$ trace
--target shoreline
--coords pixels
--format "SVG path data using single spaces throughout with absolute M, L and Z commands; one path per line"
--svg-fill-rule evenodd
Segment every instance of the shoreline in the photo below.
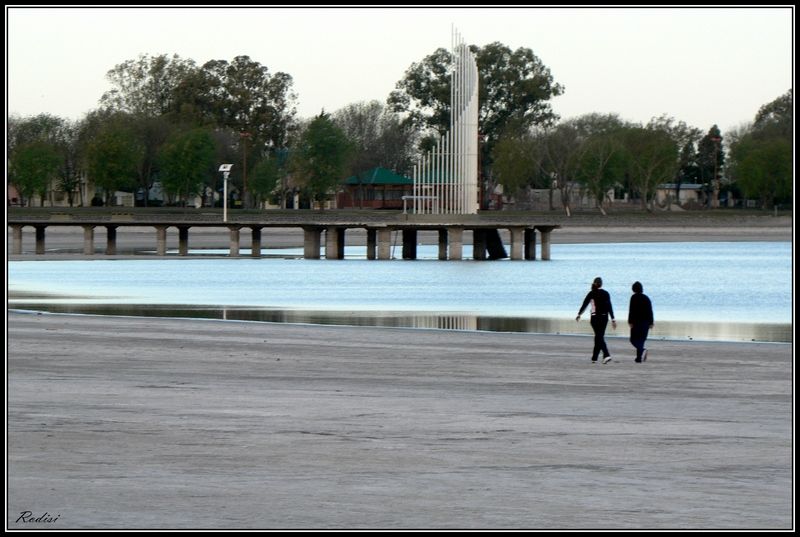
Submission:
M 214 321 L 340 327 L 446 330 L 476 333 L 495 333 L 593 337 L 589 322 L 577 323 L 572 319 L 548 317 L 501 316 L 453 312 L 443 313 L 428 311 L 335 311 L 295 308 L 276 308 L 264 307 L 158 304 L 106 304 L 27 302 L 9 293 L 6 311 L 17 314 L 96 316 L 131 318 Z M 648 337 L 648 341 L 691 341 L 706 342 L 791 344 L 793 340 L 793 327 L 791 323 L 757 322 L 659 321 Z M 628 327 L 622 322 L 617 330 L 608 329 L 607 339 L 628 340 Z
M 351 528 L 418 529 L 430 528 L 787 529 L 792 527 L 792 346 L 763 343 L 652 341 L 648 362 L 636 365 L 628 341 L 608 339 L 614 361 L 607 365 L 590 365 L 591 339 L 575 336 L 345 327 L 96 316 L 26 315 L 8 314 L 8 469 L 7 528 L 14 528 L 20 511 L 59 516 L 50 529 L 140 528 L 332 529 Z

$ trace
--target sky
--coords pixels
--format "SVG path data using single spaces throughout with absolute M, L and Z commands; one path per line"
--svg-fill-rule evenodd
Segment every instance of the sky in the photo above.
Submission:
M 331 112 L 352 103 L 374 100 L 384 102 L 406 70 L 440 47 L 450 48 L 452 26 L 458 29 L 467 43 L 482 47 L 496 41 L 513 48 L 531 48 L 566 91 L 551 101 L 554 110 L 563 120 L 589 113 L 617 113 L 625 120 L 644 123 L 664 114 L 706 131 L 716 123 L 724 132 L 753 120 L 760 107 L 785 93 L 793 85 L 793 9 L 788 7 L 666 8 L 457 8 L 156 8 L 79 8 L 6 6 L 6 113 L 24 116 L 46 113 L 77 120 L 98 106 L 99 98 L 112 87 L 104 75 L 116 65 L 143 55 L 175 54 L 201 65 L 210 59 L 229 60 L 243 54 L 267 67 L 271 73 L 282 71 L 293 76 L 299 117 L 309 118 L 323 110 Z

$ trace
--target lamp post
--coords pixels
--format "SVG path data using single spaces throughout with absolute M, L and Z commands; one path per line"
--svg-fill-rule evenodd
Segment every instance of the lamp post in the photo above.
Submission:
M 222 164 L 219 168 L 219 172 L 223 172 L 223 222 L 227 222 L 227 206 L 228 202 L 227 185 L 231 169 L 234 164 Z

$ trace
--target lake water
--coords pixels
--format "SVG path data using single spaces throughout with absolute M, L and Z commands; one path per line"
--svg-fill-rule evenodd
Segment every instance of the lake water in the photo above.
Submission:
M 552 244 L 552 261 L 437 261 L 437 246 L 419 246 L 419 260 L 367 261 L 364 248 L 347 248 L 345 260 L 305 260 L 294 257 L 299 251 L 265 251 L 265 258 L 220 258 L 200 255 L 177 259 L 100 259 L 65 261 L 13 261 L 8 263 L 9 307 L 74 312 L 205 317 L 261 321 L 298 322 L 583 334 L 590 332 L 588 320 L 577 323 L 573 319 L 595 276 L 602 276 L 620 322 L 617 335 L 628 335 L 626 322 L 631 283 L 641 281 L 654 306 L 657 325 L 651 337 L 738 340 L 792 341 L 792 244 L 788 242 L 722 242 L 712 243 Z

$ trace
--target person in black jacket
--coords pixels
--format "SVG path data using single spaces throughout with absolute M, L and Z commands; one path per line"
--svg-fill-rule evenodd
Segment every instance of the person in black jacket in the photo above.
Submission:
M 631 330 L 630 341 L 637 351 L 635 362 L 640 363 L 647 360 L 647 350 L 644 346 L 650 329 L 654 327 L 654 319 L 651 301 L 643 292 L 643 287 L 641 283 L 637 281 L 632 285 L 633 296 L 632 294 L 629 307 L 628 322 Z
M 616 322 L 609 293 L 601 288 L 603 283 L 601 277 L 596 277 L 593 282 L 591 290 L 586 296 L 579 310 L 576 321 L 580 320 L 581 315 L 590 303 L 591 305 L 591 314 L 590 323 L 594 332 L 594 347 L 591 362 L 596 364 L 601 350 L 603 354 L 603 365 L 611 361 L 611 357 L 604 338 L 609 316 L 611 317 L 613 328 L 616 329 Z

